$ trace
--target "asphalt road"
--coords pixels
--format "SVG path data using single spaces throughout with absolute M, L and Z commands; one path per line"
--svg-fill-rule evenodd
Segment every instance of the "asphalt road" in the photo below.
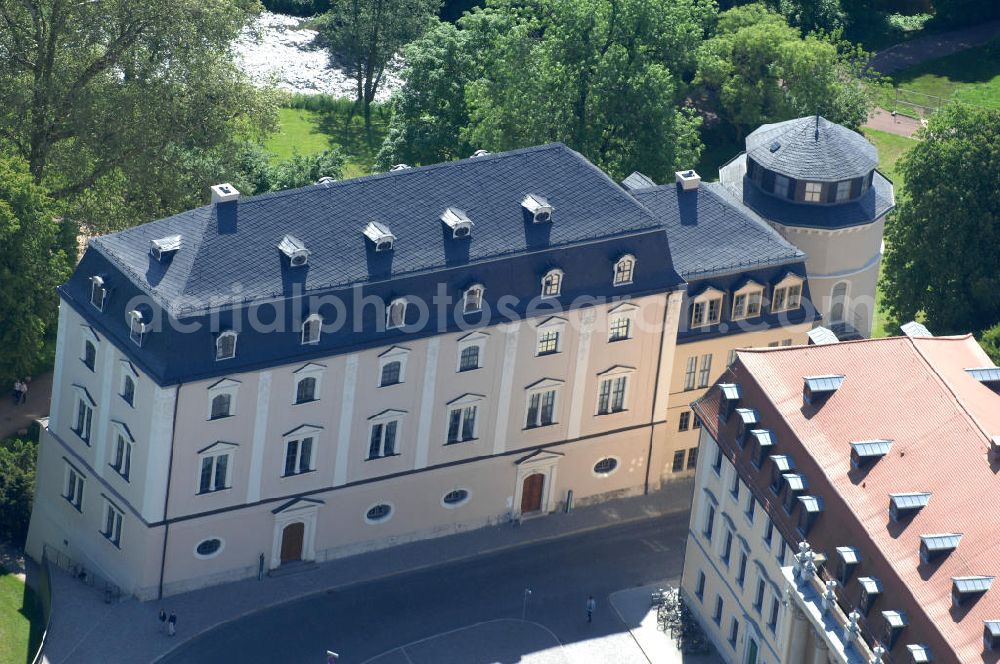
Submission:
M 327 648 L 341 653 L 339 664 L 358 664 L 415 642 L 478 623 L 490 623 L 484 633 L 502 631 L 502 619 L 521 619 L 525 587 L 532 589 L 527 604 L 527 619 L 548 631 L 566 645 L 626 631 L 606 599 L 611 592 L 664 579 L 679 579 L 689 516 L 686 511 L 672 515 L 597 530 L 435 568 L 403 574 L 318 595 L 268 609 L 195 637 L 160 662 L 172 663 L 239 663 L 321 662 Z M 554 639 L 535 638 L 522 629 L 525 636 L 502 636 L 504 655 L 482 659 L 481 653 L 456 651 L 438 658 L 438 664 L 494 661 L 516 662 L 521 654 L 548 647 Z M 593 625 L 586 622 L 585 604 L 590 593 L 599 601 Z M 382 661 L 396 661 L 390 653 Z

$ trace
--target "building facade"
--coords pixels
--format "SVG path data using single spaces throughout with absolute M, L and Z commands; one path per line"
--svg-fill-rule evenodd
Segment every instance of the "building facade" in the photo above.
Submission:
M 1000 497 L 995 478 L 1000 457 L 1000 373 L 972 338 L 915 336 L 801 347 L 739 351 L 736 363 L 694 408 L 705 422 L 682 583 L 689 604 L 727 662 L 756 663 L 1000 662 L 1000 601 L 990 587 L 1000 568 L 1000 546 L 993 506 Z

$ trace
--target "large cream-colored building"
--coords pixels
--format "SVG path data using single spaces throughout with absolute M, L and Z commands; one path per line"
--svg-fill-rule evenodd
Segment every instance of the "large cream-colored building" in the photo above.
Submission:
M 619 186 L 576 153 L 556 144 L 339 182 L 242 199 L 230 185 L 214 186 L 211 205 L 91 241 L 74 275 L 60 290 L 61 300 L 52 407 L 40 444 L 36 500 L 26 549 L 33 558 L 56 552 L 143 600 L 301 564 L 658 489 L 662 482 L 691 474 L 696 466 L 696 419 L 688 406 L 726 368 L 736 347 L 801 343 L 819 318 L 811 304 L 806 256 L 719 184 L 703 184 L 693 172 L 678 173 L 677 182 L 660 187 L 636 173 Z

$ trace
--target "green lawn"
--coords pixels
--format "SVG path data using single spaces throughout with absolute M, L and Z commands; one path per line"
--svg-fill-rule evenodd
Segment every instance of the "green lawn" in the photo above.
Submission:
M 883 100 L 883 107 L 915 117 L 919 115 L 914 105 L 935 107 L 945 103 L 941 99 L 954 100 L 990 108 L 1000 108 L 1000 40 L 994 40 L 988 44 L 924 63 L 901 71 L 891 76 L 892 84 L 900 90 L 898 100 L 894 94 L 889 94 Z
M 269 138 L 265 145 L 275 161 L 289 158 L 295 152 L 302 154 L 312 154 L 328 148 L 332 144 L 339 145 L 347 158 L 344 177 L 349 178 L 371 174 L 376 156 L 384 138 L 389 117 L 389 110 L 376 107 L 372 112 L 372 133 L 369 137 L 365 131 L 362 117 L 357 113 L 348 124 L 346 113 L 341 109 L 330 111 L 316 111 L 297 108 L 279 108 L 279 130 Z
M 40 605 L 33 592 L 24 585 L 19 579 L 0 568 L 0 664 L 29 664 L 40 643 L 44 628 Z

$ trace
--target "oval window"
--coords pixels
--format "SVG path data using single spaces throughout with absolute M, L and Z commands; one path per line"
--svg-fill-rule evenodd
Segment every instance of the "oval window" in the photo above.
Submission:
M 441 499 L 446 506 L 457 506 L 468 500 L 469 492 L 464 489 L 457 489 L 449 492 Z
M 383 503 L 374 506 L 369 509 L 366 514 L 366 520 L 373 522 L 381 521 L 389 517 L 392 510 L 391 506 Z
M 196 555 L 203 557 L 210 557 L 218 553 L 222 547 L 222 541 L 217 538 L 212 538 L 201 541 L 196 548 Z
M 618 467 L 618 460 L 608 457 L 597 462 L 594 467 L 594 473 L 599 474 L 607 474 L 612 472 Z

